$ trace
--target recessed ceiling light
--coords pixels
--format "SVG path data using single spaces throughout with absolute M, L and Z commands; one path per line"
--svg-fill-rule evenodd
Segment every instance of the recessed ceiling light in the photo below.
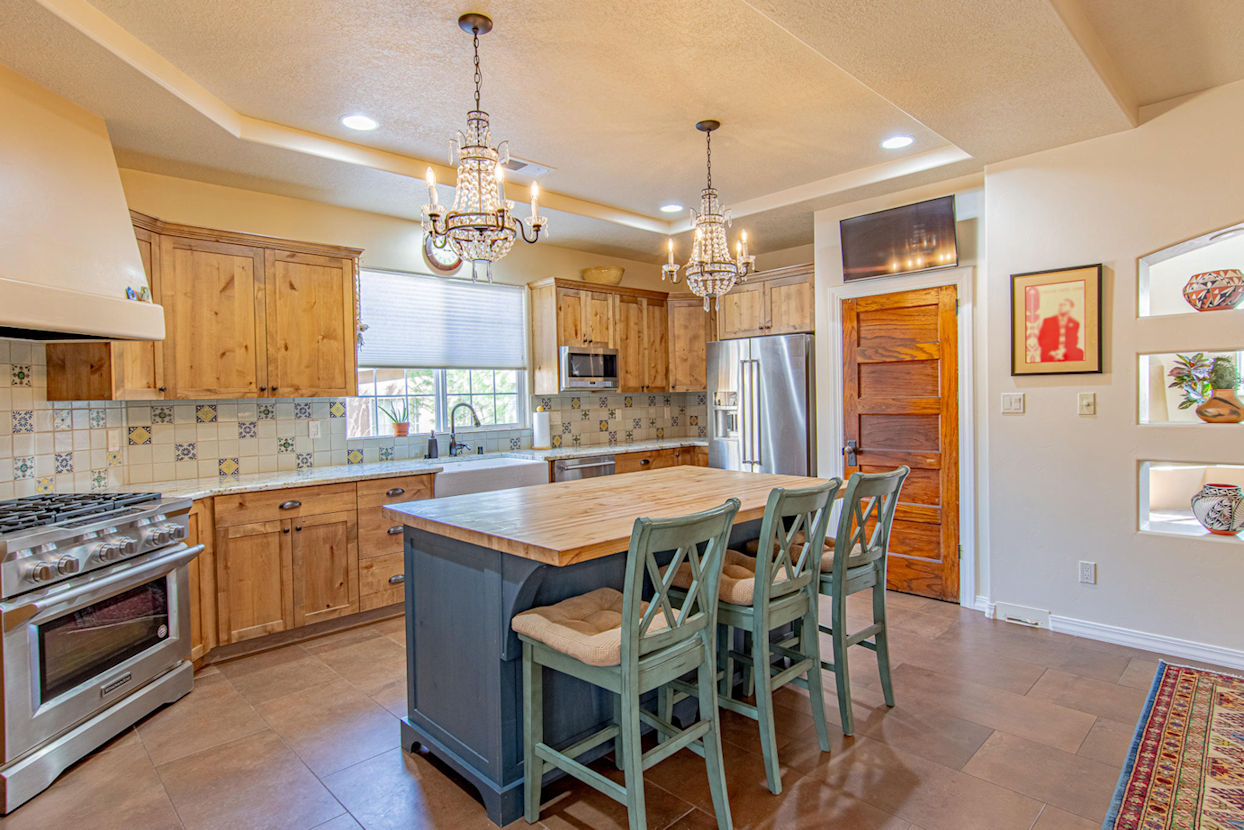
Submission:
M 672 202 L 660 206 L 659 210 L 664 213 L 676 213 L 681 212 L 684 208 L 682 204 Z
M 378 128 L 378 122 L 368 116 L 360 114 L 345 115 L 340 119 L 341 123 L 347 128 L 358 131 L 370 131 Z
M 880 145 L 882 148 L 891 150 L 900 149 L 910 146 L 914 141 L 913 137 L 906 135 L 895 135 L 883 140 Z

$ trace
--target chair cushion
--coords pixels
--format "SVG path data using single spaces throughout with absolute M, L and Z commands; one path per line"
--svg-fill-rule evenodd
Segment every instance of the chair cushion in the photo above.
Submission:
M 560 652 L 593 666 L 611 666 L 620 664 L 623 593 L 611 588 L 599 588 L 583 595 L 575 596 L 549 606 L 536 607 L 513 616 L 512 628 L 517 633 L 538 641 Z M 653 620 L 648 630 L 649 634 L 668 627 L 663 614 L 658 614 Z M 641 605 L 646 610 L 648 602 Z
M 734 550 L 726 550 L 719 588 L 719 600 L 732 604 L 749 606 L 753 604 L 756 562 L 755 558 Z M 691 585 L 691 571 L 689 563 L 684 563 L 679 566 L 672 582 L 673 586 L 688 590 Z
M 874 560 L 863 551 L 858 551 L 851 554 L 848 558 L 846 565 L 848 570 L 865 565 Z M 834 552 L 831 545 L 827 542 L 826 547 L 821 559 L 821 573 L 826 574 L 832 572 L 834 561 Z

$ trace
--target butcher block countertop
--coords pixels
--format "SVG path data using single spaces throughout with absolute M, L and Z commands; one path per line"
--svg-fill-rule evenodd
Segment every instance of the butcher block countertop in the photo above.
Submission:
M 721 505 L 732 496 L 742 501 L 736 522 L 762 518 L 770 490 L 776 487 L 806 487 L 826 480 L 808 477 L 751 473 L 690 466 L 676 466 L 662 469 L 390 505 L 385 509 L 393 518 L 413 528 L 555 566 L 564 566 L 626 551 L 636 517 L 664 518 L 689 514 Z

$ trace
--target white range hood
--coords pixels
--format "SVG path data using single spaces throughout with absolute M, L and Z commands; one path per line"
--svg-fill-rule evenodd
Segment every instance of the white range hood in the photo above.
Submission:
M 127 299 L 127 289 L 137 293 L 148 287 L 104 120 L 0 65 L 0 226 L 0 337 L 52 340 L 101 339 L 163 340 L 164 312 L 157 304 Z

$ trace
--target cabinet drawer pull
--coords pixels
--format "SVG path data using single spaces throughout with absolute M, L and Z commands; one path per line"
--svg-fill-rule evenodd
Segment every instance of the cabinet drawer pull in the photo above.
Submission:
M 278 386 L 274 385 L 271 387 L 271 391 L 275 392 L 278 390 Z
M 161 393 L 165 393 L 167 391 L 167 387 L 165 386 L 159 386 L 157 391 Z
M 266 385 L 262 385 L 260 386 L 259 387 L 259 391 L 263 392 L 267 390 L 267 386 Z
M 286 534 L 290 533 L 290 528 L 285 526 L 282 530 L 283 533 Z
M 289 510 L 301 507 L 301 501 L 297 500 L 289 500 L 279 504 L 279 509 L 284 510 Z
M 640 464 L 643 465 L 648 465 L 651 463 L 651 459 L 647 458 L 645 458 L 640 460 Z
M 297 532 L 301 532 L 302 528 L 303 530 L 302 526 L 297 526 L 293 529 Z
M 391 526 L 393 527 L 388 528 L 387 533 L 389 535 L 398 535 L 402 533 L 404 525 Z
M 388 578 L 388 582 L 395 585 L 404 583 L 405 578 L 404 574 L 397 574 Z
M 386 491 L 386 496 L 391 497 L 395 497 L 403 495 L 405 492 L 405 488 L 396 487 L 390 489 Z

